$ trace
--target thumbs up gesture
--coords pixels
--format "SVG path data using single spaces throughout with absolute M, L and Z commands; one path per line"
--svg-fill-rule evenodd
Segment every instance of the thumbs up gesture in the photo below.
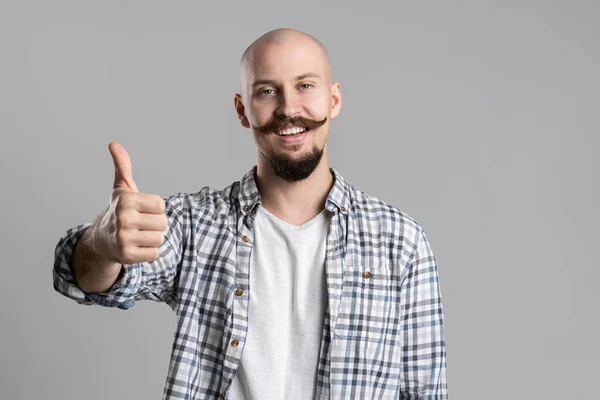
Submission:
M 164 243 L 164 231 L 168 226 L 168 217 L 164 214 L 165 208 L 165 201 L 160 195 L 140 193 L 133 179 L 131 161 L 129 155 L 119 143 L 111 142 L 108 147 L 113 160 L 115 171 L 115 177 L 109 207 L 97 223 L 94 249 L 97 253 L 114 262 L 125 264 L 154 261 L 159 258 L 159 247 Z

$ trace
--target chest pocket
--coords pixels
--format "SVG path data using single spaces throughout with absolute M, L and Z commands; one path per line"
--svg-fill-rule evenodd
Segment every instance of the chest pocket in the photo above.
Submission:
M 381 341 L 388 325 L 392 303 L 390 295 L 391 282 L 389 269 L 384 266 L 370 265 L 345 265 L 342 293 L 334 331 L 335 336 L 346 339 Z

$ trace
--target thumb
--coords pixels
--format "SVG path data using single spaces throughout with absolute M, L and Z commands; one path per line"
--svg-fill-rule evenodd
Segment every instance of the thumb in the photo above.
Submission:
M 125 149 L 117 142 L 111 142 L 109 145 L 109 150 L 113 159 L 115 170 L 115 177 L 113 187 L 113 189 L 118 188 L 126 187 L 138 193 L 139 191 L 133 179 L 132 172 L 131 161 L 129 156 Z

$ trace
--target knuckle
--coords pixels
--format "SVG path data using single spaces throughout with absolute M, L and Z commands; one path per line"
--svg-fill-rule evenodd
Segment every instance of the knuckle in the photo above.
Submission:
M 127 264 L 135 263 L 137 261 L 134 256 L 134 254 L 131 249 L 127 248 L 123 251 L 122 257 Z
M 124 211 L 117 215 L 117 227 L 120 228 L 124 228 L 129 227 L 133 225 L 134 219 L 132 213 L 127 211 Z
M 126 193 L 128 194 L 123 194 L 119 199 L 119 200 L 117 204 L 117 208 L 120 204 L 121 208 L 121 209 L 125 210 L 135 208 L 136 198 L 136 194 L 134 193 Z
M 125 211 L 129 208 L 129 201 L 124 199 L 123 197 L 120 197 L 117 202 L 115 207 L 115 211 L 117 214 L 117 215 Z
M 158 195 L 156 195 L 154 196 L 156 200 L 157 206 L 161 213 L 164 213 L 166 206 L 165 200 L 160 196 Z
M 121 252 L 126 248 L 126 244 L 128 239 L 128 236 L 125 230 L 119 229 L 116 234 L 116 239 L 117 245 L 119 249 Z

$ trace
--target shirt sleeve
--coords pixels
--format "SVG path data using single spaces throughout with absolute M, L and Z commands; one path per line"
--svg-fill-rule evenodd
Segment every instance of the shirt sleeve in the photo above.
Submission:
M 409 399 L 448 400 L 446 375 L 447 361 L 443 311 L 437 263 L 425 232 L 419 227 L 415 254 L 408 274 L 402 285 L 402 314 L 401 319 L 402 323 L 401 330 L 404 334 L 403 342 L 404 350 L 402 363 L 403 377 L 403 386 L 400 399 Z
M 77 243 L 80 238 L 93 223 L 86 223 L 70 228 L 59 240 L 54 251 L 53 284 L 56 291 L 82 305 L 98 305 L 106 307 L 115 307 L 126 310 L 132 307 L 137 300 L 149 300 L 165 302 L 174 310 L 176 303 L 176 279 L 182 256 L 183 243 L 181 195 L 177 194 L 164 199 L 166 204 L 165 211 L 169 221 L 165 233 L 165 240 L 159 248 L 159 258 L 152 262 L 142 262 L 131 264 L 124 264 L 119 280 L 105 293 L 86 293 L 81 290 L 75 281 L 72 273 L 70 261 Z

